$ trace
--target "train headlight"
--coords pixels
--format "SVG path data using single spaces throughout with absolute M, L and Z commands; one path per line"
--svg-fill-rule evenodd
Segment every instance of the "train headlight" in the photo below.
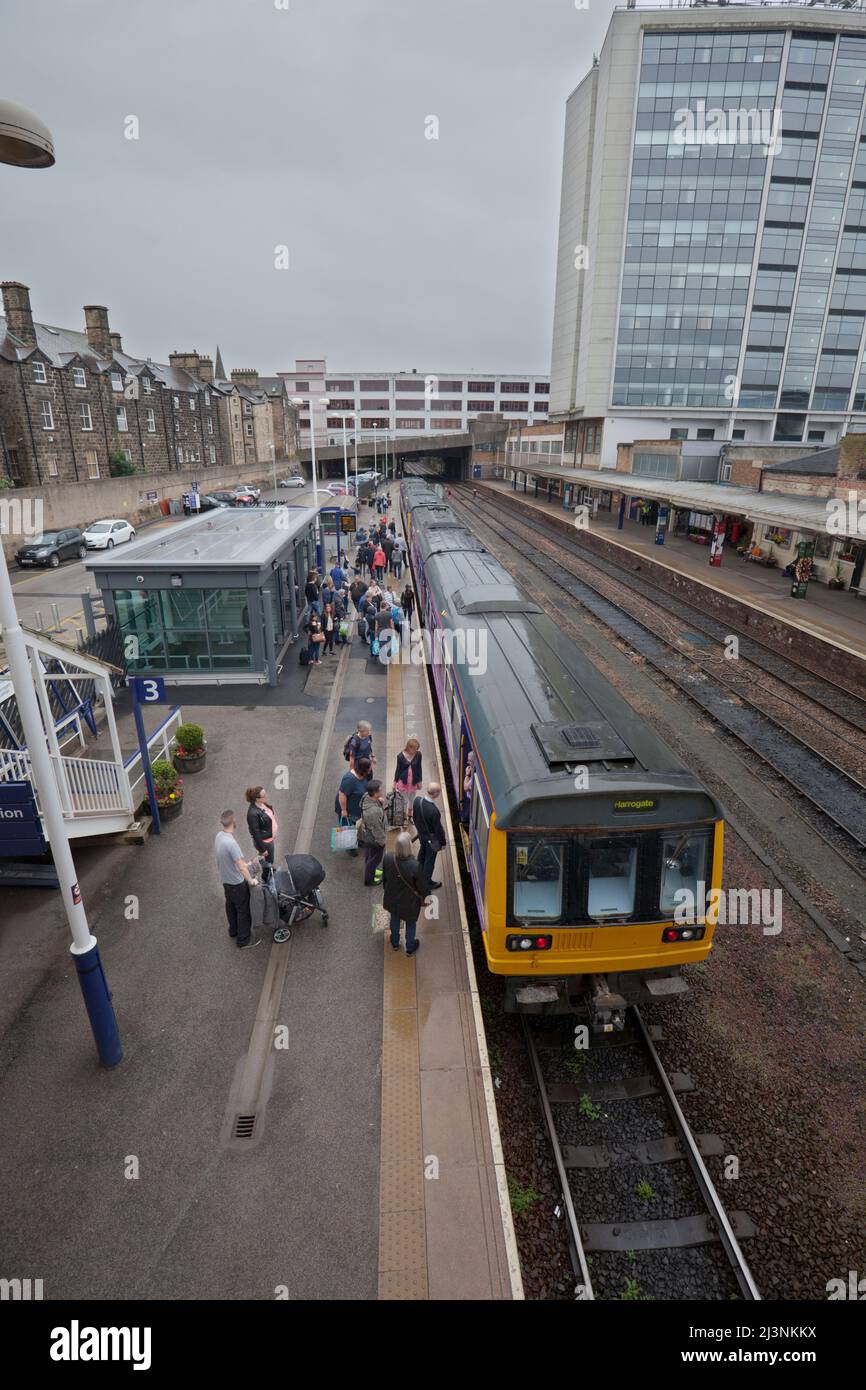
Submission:
M 525 934 L 523 935 L 509 935 L 506 940 L 506 946 L 509 951 L 551 950 L 553 942 L 552 936 L 547 935 Z
M 664 929 L 662 936 L 662 943 L 673 943 L 703 939 L 706 929 L 702 926 L 689 926 L 687 927 L 668 927 Z

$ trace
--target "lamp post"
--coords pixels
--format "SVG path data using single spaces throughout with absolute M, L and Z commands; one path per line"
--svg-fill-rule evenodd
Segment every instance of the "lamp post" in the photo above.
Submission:
M 273 486 L 276 499 L 277 489 L 276 462 L 275 455 L 275 445 L 273 441 L 269 441 L 269 446 L 272 456 Z
M 318 564 L 321 541 L 317 471 L 315 437 L 315 419 L 312 398 L 309 402 L 310 416 L 311 467 L 314 498 L 316 551 L 316 559 Z M 304 405 L 303 397 L 297 396 L 292 398 L 295 405 L 299 407 Z M 323 397 L 319 402 L 327 407 L 330 403 L 329 398 Z
M 72 941 L 71 949 L 100 1061 L 109 1068 L 122 1061 L 123 1051 L 111 998 L 95 938 L 91 934 L 64 821 L 23 631 L 18 619 L 11 582 L 4 554 L 0 560 L 0 618 L 10 675 L 16 697 L 42 818 L 47 832 Z M 46 126 L 33 113 L 14 103 L 0 100 L 0 162 L 23 168 L 46 168 L 54 164 L 53 140 Z

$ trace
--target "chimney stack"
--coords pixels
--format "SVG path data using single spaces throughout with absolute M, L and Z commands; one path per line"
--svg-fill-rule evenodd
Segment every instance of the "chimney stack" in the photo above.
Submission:
M 30 346 L 36 346 L 36 337 L 31 308 L 29 288 L 20 282 L 8 281 L 1 283 L 4 312 L 6 318 L 8 331 Z
M 236 383 L 245 385 L 254 388 L 258 388 L 259 382 L 259 374 L 257 369 L 231 369 L 231 380 Z
M 214 378 L 213 361 L 211 356 L 199 356 L 198 363 L 198 376 L 200 381 L 204 383 L 211 383 Z
M 103 357 L 110 357 L 113 352 L 109 327 L 108 312 L 105 306 L 89 305 L 84 307 L 86 334 L 90 346 L 94 352 Z
M 109 334 L 110 343 L 114 352 L 119 353 L 123 352 L 121 336 L 118 332 L 111 331 Z

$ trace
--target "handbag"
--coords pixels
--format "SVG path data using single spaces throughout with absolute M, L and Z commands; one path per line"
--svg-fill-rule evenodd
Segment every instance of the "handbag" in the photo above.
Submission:
M 331 829 L 331 851 L 347 851 L 357 848 L 358 842 L 357 825 L 341 824 Z
M 380 643 L 378 638 L 374 637 L 371 643 L 371 656 L 378 657 L 380 650 Z

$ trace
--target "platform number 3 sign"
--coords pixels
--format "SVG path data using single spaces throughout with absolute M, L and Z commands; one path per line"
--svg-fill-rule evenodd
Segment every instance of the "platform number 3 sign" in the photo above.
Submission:
M 161 678 L 134 678 L 133 682 L 134 694 L 137 702 L 141 704 L 162 703 L 166 701 L 165 681 Z

